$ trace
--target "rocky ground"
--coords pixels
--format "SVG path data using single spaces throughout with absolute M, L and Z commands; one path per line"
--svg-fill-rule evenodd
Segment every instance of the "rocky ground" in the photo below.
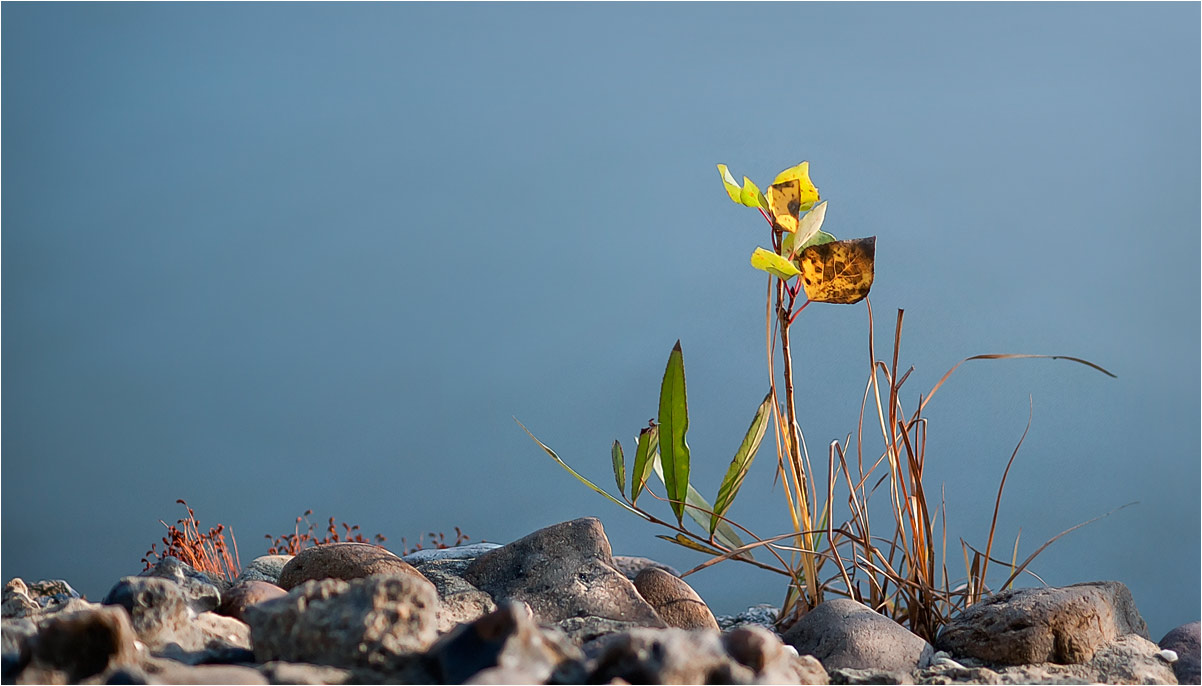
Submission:
M 341 542 L 307 549 L 295 556 L 265 556 L 252 561 L 234 584 L 211 578 L 169 557 L 145 574 L 121 578 L 100 604 L 85 601 L 64 582 L 10 580 L 3 589 L 3 683 L 178 684 L 510 683 L 833 684 L 1199 683 L 1199 623 L 1183 625 L 1153 644 L 1126 587 L 1115 581 L 1002 593 L 972 607 L 944 628 L 934 646 L 863 605 L 843 598 L 824 602 L 780 636 L 771 629 L 775 609 L 760 605 L 734 617 L 715 617 L 699 596 L 669 568 L 648 559 L 614 556 L 598 519 L 586 518 L 551 526 L 505 546 L 484 544 L 418 552 L 402 558 L 376 545 Z

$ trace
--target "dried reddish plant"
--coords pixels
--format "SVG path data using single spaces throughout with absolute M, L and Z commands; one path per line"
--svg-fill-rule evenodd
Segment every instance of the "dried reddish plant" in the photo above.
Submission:
M 442 532 L 432 532 L 420 535 L 413 548 L 409 548 L 406 543 L 406 539 L 402 537 L 402 546 L 403 550 L 402 555 L 407 555 L 418 550 L 422 550 L 424 546 L 423 541 L 428 535 L 429 541 L 424 545 L 428 545 L 433 549 L 444 549 L 461 545 L 470 540 L 469 536 L 463 533 L 459 527 L 454 527 L 456 537 L 454 543 L 447 544 L 445 536 Z
M 150 569 L 156 563 L 169 556 L 174 557 L 194 568 L 213 576 L 231 581 L 237 577 L 241 568 L 234 531 L 229 530 L 231 545 L 227 545 L 225 538 L 226 527 L 221 523 L 203 533 L 192 509 L 182 498 L 175 501 L 187 509 L 187 517 L 179 519 L 174 526 L 159 520 L 167 529 L 167 535 L 160 539 L 165 546 L 161 553 L 157 549 L 157 544 L 153 544 L 142 560 L 145 569 Z
M 388 539 L 377 532 L 370 541 L 361 534 L 358 525 L 341 524 L 342 532 L 339 532 L 339 526 L 334 517 L 330 517 L 327 523 L 324 537 L 319 538 L 315 532 L 316 525 L 308 520 L 308 516 L 312 514 L 312 510 L 307 510 L 295 519 L 294 533 L 275 536 L 269 534 L 264 537 L 272 542 L 266 553 L 272 555 L 295 555 L 305 548 L 339 542 L 353 542 L 373 544 L 380 545 Z M 307 530 L 302 533 L 299 526 L 302 521 L 307 524 Z

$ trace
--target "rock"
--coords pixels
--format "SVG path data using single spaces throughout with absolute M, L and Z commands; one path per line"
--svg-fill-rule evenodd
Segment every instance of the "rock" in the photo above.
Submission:
M 45 612 L 52 612 L 64 609 L 72 600 L 78 600 L 82 598 L 65 580 L 44 580 L 27 584 L 17 576 L 5 584 L 0 601 L 0 617 L 6 618 L 35 616 Z
M 187 664 L 216 663 L 220 664 L 253 661 L 253 653 L 251 649 L 249 628 L 243 621 L 211 612 L 203 612 L 190 623 L 188 631 L 176 634 L 170 642 L 162 642 L 157 645 L 149 645 L 153 654 Z
M 995 683 L 1010 684 L 1052 683 L 1149 684 L 1174 684 L 1172 667 L 1156 656 L 1158 646 L 1135 634 L 1126 634 L 1098 648 L 1090 662 L 1064 665 L 1051 663 L 998 667 Z M 978 675 L 989 674 L 989 669 L 971 670 Z
M 179 585 L 183 591 L 188 606 L 197 613 L 214 610 L 221 603 L 221 591 L 230 584 L 223 579 L 219 580 L 193 568 L 174 557 L 168 556 L 160 560 L 153 568 L 142 573 L 137 576 L 167 579 Z
M 870 669 L 835 668 L 829 672 L 829 684 L 847 684 L 851 685 L 870 684 L 915 684 L 916 682 L 909 672 L 905 671 Z
M 645 568 L 656 568 L 664 571 L 674 576 L 679 577 L 679 573 L 675 568 L 646 557 L 626 556 L 614 555 L 612 558 L 612 566 L 633 582 L 636 576 Z
M 827 670 L 840 669 L 863 669 L 909 672 L 928 660 L 933 651 L 926 641 L 910 632 L 894 621 L 853 600 L 837 598 L 819 604 L 788 629 L 783 636 L 785 642 L 793 646 L 799 653 L 812 655 L 820 661 Z
M 183 590 L 179 584 L 160 577 L 127 576 L 120 579 L 101 601 L 103 605 L 123 607 L 128 613 L 139 639 L 149 646 L 161 646 L 177 640 L 179 635 L 188 632 L 190 622 L 196 615 L 189 606 Z
M 616 678 L 632 684 L 671 684 L 750 683 L 754 677 L 752 669 L 728 658 L 717 631 L 687 631 L 680 629 L 655 630 L 644 628 L 636 628 L 602 638 L 589 683 L 612 683 Z
M 442 683 L 463 683 L 471 679 L 476 683 L 544 683 L 557 671 L 562 675 L 574 674 L 580 681 L 587 673 L 583 664 L 583 654 L 558 631 L 545 632 L 534 623 L 532 612 L 523 602 L 505 601 L 495 611 L 469 624 L 463 624 L 437 641 L 426 654 L 426 659 L 435 664 Z M 489 670 L 496 670 L 487 675 L 480 674 Z
M 247 656 L 250 647 L 248 627 L 242 622 L 210 612 L 196 613 L 189 605 L 184 589 L 181 585 L 160 577 L 123 577 L 109 592 L 103 601 L 105 605 L 124 607 L 127 612 L 137 636 L 153 654 L 188 663 L 233 661 Z
M 636 577 L 633 582 L 637 591 L 654 609 L 667 626 L 685 629 L 719 629 L 717 622 L 709 608 L 695 591 L 683 580 L 657 567 L 645 567 Z
M 135 666 L 127 666 L 112 670 L 105 675 L 105 680 L 100 683 L 115 684 L 269 684 L 268 679 L 258 670 L 248 666 L 226 665 L 186 665 L 167 659 L 150 658 Z
M 737 662 L 751 669 L 755 676 L 754 683 L 771 684 L 797 683 L 806 684 L 826 684 L 829 676 L 818 660 L 810 655 L 799 656 L 795 650 L 785 645 L 775 633 L 760 626 L 748 625 L 737 628 L 722 636 L 723 645 L 727 654 Z
M 481 555 L 464 571 L 464 578 L 474 586 L 488 593 L 498 602 L 506 599 L 522 601 L 531 607 L 537 622 L 544 624 L 557 624 L 575 640 L 582 643 L 598 635 L 592 632 L 641 626 L 664 627 L 663 623 L 652 607 L 643 600 L 630 581 L 611 566 L 612 553 L 600 521 L 594 518 L 582 518 L 542 529 L 514 542 Z
M 715 618 L 721 630 L 726 631 L 739 626 L 748 625 L 757 625 L 774 631 L 776 618 L 779 613 L 779 608 L 768 604 L 761 604 L 750 607 L 746 610 L 736 615 L 716 615 Z
M 1202 671 L 1200 671 L 1200 654 L 1202 650 L 1200 646 L 1200 623 L 1196 621 L 1175 628 L 1168 632 L 1159 642 L 1159 647 L 1174 651 L 1179 658 L 1173 665 L 1173 669 L 1179 683 L 1186 684 L 1202 684 Z
M 105 671 L 113 665 L 135 664 L 139 658 L 136 643 L 136 636 L 127 613 L 116 607 L 102 607 L 80 611 L 56 613 L 43 624 L 31 644 L 31 664 L 20 673 L 21 680 L 31 683 L 43 677 L 54 678 L 41 672 L 59 671 L 64 674 L 68 682 L 76 683 Z
M 258 666 L 259 671 L 266 676 L 270 684 L 294 684 L 307 685 L 330 684 L 345 684 L 351 679 L 351 671 L 334 667 L 274 661 Z
M 1007 591 L 988 598 L 968 608 L 946 625 L 937 639 L 938 648 L 959 656 L 970 656 L 996 665 L 1018 665 L 1044 663 L 1071 664 L 1088 662 L 1099 647 L 1126 633 L 1148 638 L 1146 626 L 1137 611 L 1129 590 L 1120 582 L 1091 582 L 1059 588 L 1042 588 Z
M 0 618 L 11 618 L 24 617 L 40 612 L 41 608 L 31 597 L 28 587 L 21 578 L 17 577 L 10 580 L 4 585 L 0 603 Z
M 273 583 L 256 580 L 237 582 L 223 595 L 222 604 L 215 610 L 218 614 L 241 620 L 247 607 L 275 598 L 284 596 L 288 593 Z
M 476 588 L 462 578 L 461 573 L 471 561 L 452 558 L 444 560 L 430 560 L 419 564 L 417 568 L 422 575 L 434 584 L 440 600 L 437 620 L 439 633 L 446 633 L 460 624 L 472 622 L 497 609 L 492 596 Z
M 283 569 L 293 556 L 289 555 L 264 555 L 256 558 L 246 565 L 235 580 L 235 584 L 247 581 L 264 581 L 277 585 Z
M 501 547 L 500 545 L 495 543 L 483 542 L 479 543 L 438 549 L 440 548 L 422 549 L 401 557 L 404 561 L 416 567 L 426 562 L 449 560 L 473 560 L 488 551 Z
M 288 595 L 248 607 L 244 617 L 249 624 L 256 659 L 261 662 L 280 660 L 351 668 L 364 667 L 386 670 L 399 668 L 407 656 L 425 650 L 436 639 L 438 598 L 431 583 L 412 574 L 376 575 L 349 581 L 334 579 L 307 582 L 295 588 Z
M 31 619 L 22 617 L 0 619 L 0 632 L 2 648 L 3 664 L 3 679 L 6 683 L 23 667 L 28 660 L 30 643 L 37 633 L 37 627 Z
M 758 628 L 742 630 L 733 637 L 722 637 L 716 630 L 697 630 L 637 628 L 601 638 L 594 645 L 593 669 L 587 683 L 679 684 L 723 683 L 728 684 L 791 683 L 827 684 L 827 673 L 813 657 L 797 657 L 770 632 Z
M 359 579 L 375 574 L 406 574 L 420 576 L 417 570 L 383 547 L 364 543 L 340 542 L 321 545 L 303 550 L 291 559 L 282 570 L 277 584 L 285 590 L 290 590 L 307 581 L 331 578 L 344 580 Z

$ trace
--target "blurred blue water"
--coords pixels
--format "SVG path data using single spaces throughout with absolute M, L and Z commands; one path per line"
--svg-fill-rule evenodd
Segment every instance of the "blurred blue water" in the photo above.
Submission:
M 3 178 L 3 577 L 65 577 L 93 599 L 129 572 L 187 498 L 203 525 L 232 525 L 245 560 L 265 551 L 264 534 L 287 533 L 305 508 L 410 543 L 422 532 L 462 527 L 474 540 L 507 541 L 548 524 L 584 515 L 600 515 L 617 550 L 691 568 L 700 558 L 652 537 L 659 532 L 583 489 L 523 435 L 513 415 L 598 483 L 609 483 L 609 443 L 629 439 L 655 414 L 659 377 L 673 341 L 684 343 L 697 486 L 711 496 L 767 384 L 762 336 L 764 280 L 746 261 L 767 239 L 762 219 L 726 200 L 713 165 L 722 162 L 760 182 L 805 158 L 830 207 L 825 228 L 842 237 L 878 235 L 878 272 L 872 298 L 879 331 L 891 331 L 896 308 L 907 309 L 902 355 L 910 407 L 960 358 L 989 351 L 1079 355 L 1113 370 L 1117 380 L 1064 361 L 971 362 L 955 374 L 929 408 L 928 488 L 946 487 L 950 547 L 984 543 L 997 482 L 1034 404 L 1034 422 L 1007 484 L 999 532 L 1004 558 L 1021 526 L 1020 558 L 1060 531 L 1133 500 L 1141 503 L 1058 541 L 1034 566 L 1049 584 L 1116 578 L 1129 584 L 1154 636 L 1199 617 L 1199 6 L 1186 4 L 823 5 L 4 4 L 2 12 Z M 815 456 L 854 430 L 867 373 L 867 313 L 863 306 L 811 306 L 795 328 L 801 422 Z M 726 563 L 689 578 L 719 613 L 782 597 L 779 577 Z M 732 514 L 763 535 L 787 531 L 786 507 L 765 458 L 754 467 Z

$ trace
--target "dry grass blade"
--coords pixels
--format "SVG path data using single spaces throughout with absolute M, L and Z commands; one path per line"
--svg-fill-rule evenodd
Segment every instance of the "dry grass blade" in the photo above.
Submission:
M 981 581 L 983 587 L 996 530 L 1001 498 L 1009 472 L 1023 443 L 1029 432 L 1033 415 L 1033 395 L 1029 400 L 1029 413 L 1026 426 L 1008 461 L 998 488 L 984 556 L 984 561 L 981 571 Z
M 1021 563 L 1011 574 L 1002 585 L 1003 588 L 1011 584 L 1025 569 L 1032 561 L 1048 547 L 1057 540 L 1071 532 L 1107 517 L 1114 513 L 1131 506 L 1139 503 L 1137 502 L 1131 502 L 1114 509 L 1103 514 L 1064 530 L 1047 541 Z

